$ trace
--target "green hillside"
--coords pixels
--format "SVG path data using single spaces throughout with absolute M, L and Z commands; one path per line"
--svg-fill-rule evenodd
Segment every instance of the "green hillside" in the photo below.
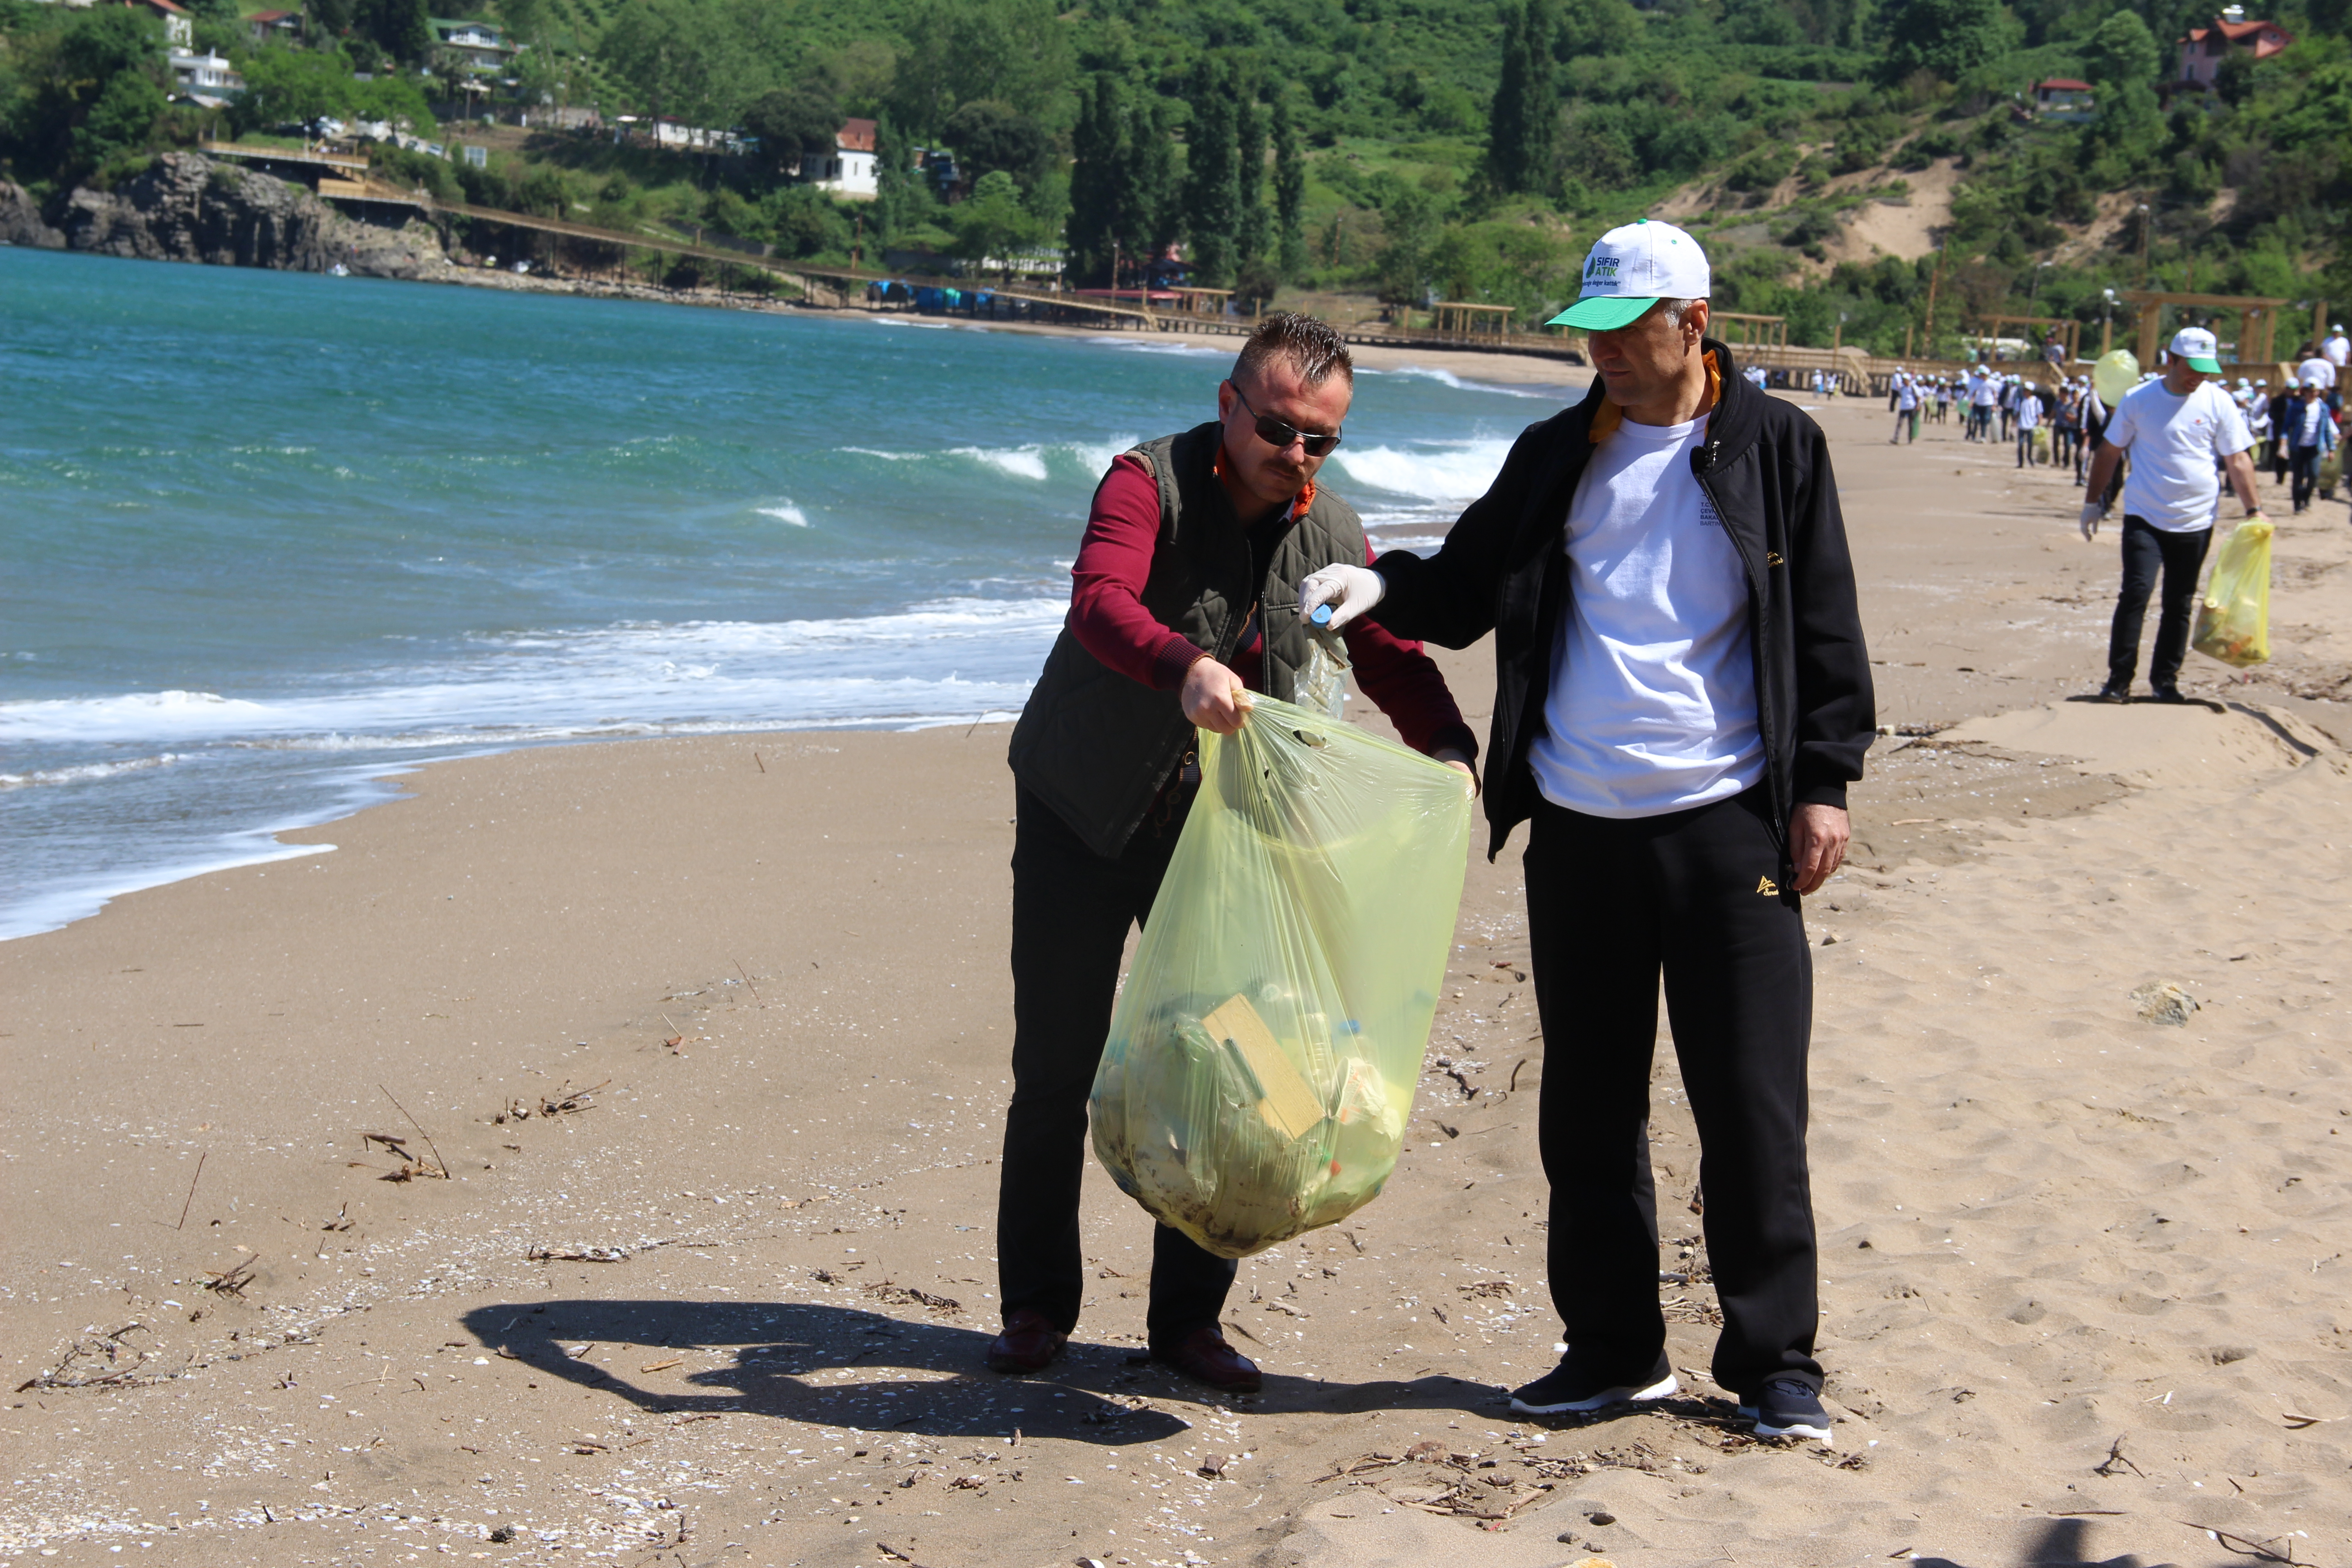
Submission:
M 486 14 L 532 45 L 520 69 L 523 95 L 748 132 L 772 150 L 816 142 L 844 115 L 880 120 L 888 155 L 883 198 L 858 210 L 789 184 L 777 159 L 665 156 L 594 139 L 503 138 L 488 170 L 403 165 L 403 173 L 486 203 L 705 225 L 824 258 L 861 240 L 970 254 L 1066 245 L 1075 279 L 1101 282 L 1112 260 L 1175 240 L 1207 279 L 1252 295 L 1420 301 L 1433 296 L 1513 304 L 1524 322 L 1571 293 L 1577 259 L 1601 227 L 1643 213 L 1674 217 L 1706 240 L 1724 308 L 1789 315 L 1792 341 L 1924 348 L 1932 279 L 1938 348 L 1993 312 L 2074 316 L 2095 342 L 2112 288 L 2149 287 L 2352 300 L 2342 221 L 2352 200 L 2352 59 L 2344 0 L 2285 0 L 2263 12 L 2296 38 L 2281 53 L 2228 58 L 2212 89 L 2165 95 L 2181 34 L 2210 18 L 2183 0 L 1095 0 L 1066 11 L 1045 0 L 878 0 L 856 8 L 806 0 L 491 0 Z M 164 107 L 159 62 L 129 41 L 134 20 L 0 0 L 0 168 L 46 197 L 201 130 L 192 110 Z M 415 47 L 421 0 L 312 0 L 309 44 L 324 73 L 373 64 L 376 93 L 436 91 L 431 49 Z M 244 127 L 334 92 L 213 24 L 208 35 L 275 86 L 238 107 Z M 2081 122 L 2031 111 L 2030 87 L 2048 76 L 2092 82 L 2095 106 Z M 945 189 L 909 172 L 915 147 L 951 150 L 958 178 Z

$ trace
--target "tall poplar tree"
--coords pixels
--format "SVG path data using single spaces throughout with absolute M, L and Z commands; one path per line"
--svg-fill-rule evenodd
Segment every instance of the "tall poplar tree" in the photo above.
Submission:
M 1288 91 L 1276 90 L 1272 113 L 1275 204 L 1278 271 L 1284 279 L 1295 280 L 1306 272 L 1309 261 L 1303 234 L 1306 169 Z
M 1184 229 L 1183 202 L 1175 160 L 1172 112 L 1168 100 L 1154 93 L 1148 108 L 1139 106 L 1133 118 L 1131 134 L 1135 153 L 1129 163 L 1129 190 L 1126 206 L 1138 226 L 1138 235 L 1143 248 L 1155 253 L 1178 238 Z
M 1129 132 L 1129 113 L 1116 77 L 1108 72 L 1097 73 L 1082 98 L 1079 118 L 1072 132 L 1073 165 L 1071 169 L 1066 240 L 1072 276 L 1087 285 L 1111 284 L 1115 248 L 1129 237 L 1123 210 L 1134 153 Z
M 1204 54 L 1196 68 L 1192 93 L 1192 117 L 1187 142 L 1187 164 L 1183 198 L 1184 221 L 1191 245 L 1191 258 L 1197 279 L 1205 286 L 1222 286 L 1232 278 L 1236 262 L 1239 215 L 1236 81 L 1231 62 Z
M 1506 194 L 1538 193 L 1549 184 L 1551 148 L 1559 115 L 1559 99 L 1553 85 L 1553 43 L 1558 26 L 1549 0 L 1505 0 L 1501 6 L 1502 54 L 1500 75 L 1491 108 L 1486 165 L 1488 176 L 1496 189 Z
M 1236 214 L 1237 263 L 1243 266 L 1267 258 L 1272 238 L 1265 198 L 1266 141 L 1265 116 L 1254 88 L 1246 83 L 1240 86 L 1235 103 L 1235 137 L 1237 193 Z

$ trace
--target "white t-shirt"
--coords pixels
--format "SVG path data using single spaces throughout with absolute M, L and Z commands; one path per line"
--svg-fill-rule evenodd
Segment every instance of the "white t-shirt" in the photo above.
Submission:
M 1977 378 L 1972 384 L 1970 391 L 1971 400 L 1975 406 L 1990 408 L 1998 405 L 2000 395 L 2000 384 L 1990 376 Z
M 1895 377 L 1895 389 L 1897 400 L 1897 410 L 1906 412 L 1916 410 L 1919 403 L 1917 384 L 1914 379 L 1906 374 Z
M 2210 527 L 2221 492 L 2215 459 L 2250 448 L 2253 441 L 2235 404 L 2213 382 L 2205 382 L 2185 397 L 2172 395 L 2160 378 L 2143 383 L 2120 399 L 2104 439 L 2130 452 L 2130 465 L 2122 500 L 2124 515 L 2139 517 L 2158 531 L 2189 532 Z
M 2295 398 L 2288 403 L 2287 430 L 2290 434 L 2289 446 L 2294 447 L 2320 447 L 2325 446 L 2325 428 L 2330 414 L 2323 400 L 2315 397 L 2307 402 Z
M 1705 420 L 1669 426 L 1647 426 L 1623 421 L 1594 451 L 1578 485 L 1564 532 L 1573 612 L 1562 617 L 1545 711 L 1547 729 L 1530 746 L 1530 761 L 1540 793 L 1556 805 L 1619 820 L 1656 816 L 1728 798 L 1760 782 L 1765 767 L 1748 632 L 1748 581 L 1739 554 L 1691 471 L 1690 456 L 1703 441 Z
M 2315 355 L 2299 363 L 2297 367 L 2296 384 L 2315 384 L 2324 391 L 2333 388 L 2336 383 L 2336 367 L 2326 357 Z
M 2016 410 L 2018 425 L 2021 431 L 2029 431 L 2038 426 L 2043 407 L 2038 395 L 2029 389 L 2021 393 Z
M 2347 363 L 2352 363 L 2352 341 L 2340 332 L 2328 338 L 2322 346 L 2322 354 L 2340 370 L 2347 366 Z

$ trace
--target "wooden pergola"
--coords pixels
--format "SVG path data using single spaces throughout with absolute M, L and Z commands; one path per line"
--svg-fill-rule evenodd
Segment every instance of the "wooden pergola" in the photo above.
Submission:
M 1185 286 L 1172 289 L 1176 299 L 1174 310 L 1186 314 L 1222 317 L 1227 313 L 1227 307 L 1233 296 L 1233 290 Z
M 2062 329 L 2063 344 L 2064 363 L 2071 363 L 2079 356 L 2080 322 L 2070 318 L 2002 314 L 1985 317 L 1986 330 L 1981 335 L 1993 342 L 1996 347 L 2003 327 L 2014 324 L 2029 329 L 2028 337 L 2032 336 L 2031 330 L 2054 326 Z M 2030 358 L 2040 359 L 2044 357 L 2038 346 Z
M 1737 339 L 1727 329 L 1717 334 L 1727 343 L 1738 342 L 1741 346 L 1761 346 L 1783 348 L 1787 347 L 1787 318 L 1782 315 L 1767 315 L 1710 310 L 1707 318 L 1710 328 L 1722 324 L 1739 328 Z
M 2137 352 L 2143 369 L 2155 369 L 2165 306 L 2188 307 L 2202 310 L 2234 310 L 2240 314 L 2236 362 L 2242 363 L 2267 363 L 2275 362 L 2277 311 L 2291 303 L 2284 299 L 2137 290 L 2126 290 L 2118 297 L 2136 307 L 2138 314 Z
M 1507 333 L 1509 318 L 1515 308 L 1510 306 L 1454 301 L 1439 302 L 1432 307 L 1432 325 L 1434 331 L 1464 336 L 1479 335 L 1501 336 Z

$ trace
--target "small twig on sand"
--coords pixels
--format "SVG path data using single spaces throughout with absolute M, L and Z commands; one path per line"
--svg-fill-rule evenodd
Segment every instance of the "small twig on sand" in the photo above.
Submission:
M 185 1219 L 192 1206 L 194 1194 L 209 1151 L 201 1152 L 197 1165 L 192 1178 L 182 1213 L 174 1229 L 184 1229 Z
M 442 1179 L 449 1179 L 450 1173 L 446 1161 L 440 1154 L 436 1145 L 431 1138 L 429 1133 L 387 1089 L 379 1083 L 379 1088 L 425 1141 L 439 1168 L 438 1173 Z
M 2144 1477 L 2144 1473 L 2121 1449 L 2122 1436 L 2118 1436 L 2112 1443 L 2109 1455 L 2100 1465 L 2095 1468 L 2094 1473 L 2104 1477 L 2118 1474 L 2118 1468 L 2129 1468 L 2134 1475 Z
M 765 771 L 764 764 L 756 750 L 752 753 L 755 763 L 761 773 L 764 774 Z
M 657 1014 L 671 1031 L 671 1036 L 662 1042 L 674 1050 L 677 1049 L 683 1043 L 683 1031 L 665 1014 Z
M 203 1284 L 203 1289 L 219 1295 L 241 1298 L 244 1290 L 252 1281 L 253 1270 L 259 1258 L 257 1255 L 240 1261 L 227 1271 L 205 1271 L 211 1278 Z
M 2226 1547 L 2233 1549 L 2243 1548 L 2242 1555 L 2251 1555 L 2261 1561 L 2294 1565 L 2292 1539 L 2282 1537 L 2287 1541 L 2287 1554 L 2282 1555 L 2266 1543 L 2253 1541 L 2214 1527 L 2186 1521 L 2175 1521 L 2185 1527 L 2204 1532 Z
M 760 1002 L 759 994 L 747 971 L 739 960 L 732 960 L 755 1003 Z

